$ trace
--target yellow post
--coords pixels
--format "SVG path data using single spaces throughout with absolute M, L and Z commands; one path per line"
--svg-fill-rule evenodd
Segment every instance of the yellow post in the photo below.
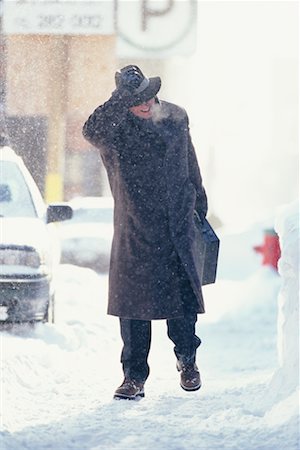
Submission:
M 66 135 L 66 115 L 67 93 L 68 67 L 68 38 L 65 36 L 56 36 L 54 35 L 50 37 L 51 47 L 50 58 L 46 63 L 49 69 L 48 98 L 48 109 L 49 113 L 48 120 L 48 144 L 47 171 L 45 189 L 45 201 L 49 203 L 63 200 L 63 186 L 64 158 Z

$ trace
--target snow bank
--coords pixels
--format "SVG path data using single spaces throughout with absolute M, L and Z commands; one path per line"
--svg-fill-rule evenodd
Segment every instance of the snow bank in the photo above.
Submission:
M 282 280 L 282 284 L 278 298 L 278 339 L 277 343 L 278 349 L 279 368 L 275 372 L 270 384 L 271 398 L 272 403 L 268 405 L 272 409 L 267 413 L 267 417 L 270 421 L 274 422 L 278 416 L 278 411 L 281 411 L 281 419 L 289 420 L 292 417 L 297 416 L 299 409 L 299 399 L 298 395 L 299 383 L 299 306 L 298 302 L 299 294 L 299 266 L 298 262 L 299 248 L 299 213 L 298 202 L 294 202 L 282 208 L 281 209 L 275 223 L 275 228 L 280 238 L 281 256 L 279 263 L 279 270 Z

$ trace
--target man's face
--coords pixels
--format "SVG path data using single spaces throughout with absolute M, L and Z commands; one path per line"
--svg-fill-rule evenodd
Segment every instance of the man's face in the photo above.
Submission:
M 155 103 L 155 99 L 153 98 L 149 100 L 148 101 L 136 106 L 130 107 L 129 110 L 136 116 L 140 118 L 147 119 L 151 118 L 153 113 L 152 108 Z

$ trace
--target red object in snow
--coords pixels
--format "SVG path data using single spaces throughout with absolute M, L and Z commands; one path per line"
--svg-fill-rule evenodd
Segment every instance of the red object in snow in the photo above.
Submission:
M 253 247 L 255 251 L 263 255 L 263 259 L 262 264 L 265 265 L 270 265 L 278 271 L 278 261 L 281 255 L 280 245 L 279 242 L 279 238 L 274 229 L 265 230 L 264 242 L 263 245 Z

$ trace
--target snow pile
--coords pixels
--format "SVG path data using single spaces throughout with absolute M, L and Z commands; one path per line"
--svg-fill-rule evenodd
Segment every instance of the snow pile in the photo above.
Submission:
M 299 215 L 298 202 L 295 202 L 283 208 L 282 208 L 275 224 L 276 230 L 279 235 L 282 255 L 279 264 L 279 272 L 282 278 L 282 284 L 278 298 L 278 346 L 279 368 L 275 373 L 271 383 L 270 389 L 272 393 L 270 398 L 275 405 L 268 414 L 269 421 L 277 421 L 279 410 L 284 420 L 288 420 L 295 416 L 297 417 L 299 410 L 299 302 Z
M 225 234 L 221 238 L 223 254 L 217 284 L 203 288 L 208 312 L 199 318 L 196 331 L 202 340 L 197 359 L 204 385 L 198 392 L 188 393 L 180 388 L 172 342 L 168 339 L 165 321 L 154 321 L 151 351 L 149 359 L 151 372 L 145 387 L 146 398 L 137 402 L 111 400 L 114 390 L 122 380 L 122 372 L 119 360 L 121 348 L 118 319 L 106 315 L 108 276 L 97 274 L 91 270 L 63 264 L 59 268 L 56 323 L 41 325 L 34 328 L 18 327 L 0 333 L 2 345 L 2 421 L 1 450 L 181 450 L 298 450 L 298 440 L 295 414 L 290 412 L 294 397 L 286 396 L 277 404 L 268 388 L 277 365 L 277 297 L 282 284 L 279 275 L 269 267 L 262 267 L 258 254 L 248 267 L 256 269 L 245 278 L 240 259 L 226 257 L 226 253 L 242 247 L 252 252 L 253 239 L 245 240 L 245 235 L 230 236 L 230 243 Z M 267 397 L 270 403 L 269 412 L 261 400 Z M 235 277 L 227 277 L 228 271 Z M 224 270 L 223 264 L 231 265 Z

